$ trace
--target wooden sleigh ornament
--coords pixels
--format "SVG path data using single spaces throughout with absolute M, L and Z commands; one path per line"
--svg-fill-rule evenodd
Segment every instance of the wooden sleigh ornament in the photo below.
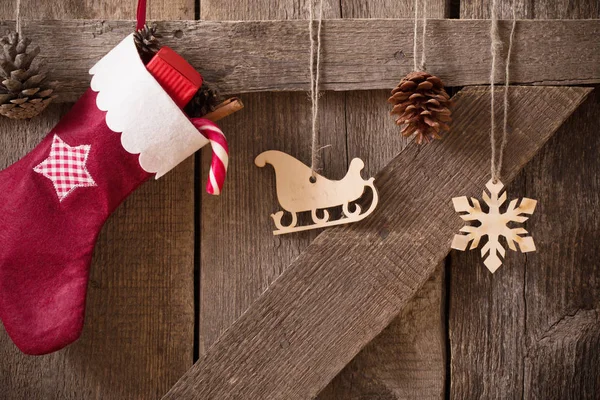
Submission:
M 372 177 L 365 181 L 361 176 L 361 172 L 364 167 L 364 162 L 358 158 L 352 159 L 346 176 L 341 180 L 330 180 L 314 172 L 307 166 L 295 158 L 281 151 L 271 150 L 262 153 L 256 157 L 255 164 L 259 167 L 263 167 L 267 164 L 271 164 L 275 170 L 278 201 L 283 211 L 279 211 L 271 215 L 277 229 L 273 233 L 277 235 L 356 222 L 365 218 L 375 210 L 378 202 L 378 194 Z M 367 187 L 372 191 L 371 205 L 364 213 L 358 204 L 354 204 L 352 212 L 350 204 L 362 197 Z M 307 225 L 298 225 L 298 213 L 310 211 L 313 224 Z M 343 215 L 338 219 L 330 220 L 330 214 L 327 208 L 342 206 Z M 291 223 L 285 227 L 281 222 L 286 211 L 291 214 Z M 318 216 L 318 211 L 322 211 L 322 217 Z

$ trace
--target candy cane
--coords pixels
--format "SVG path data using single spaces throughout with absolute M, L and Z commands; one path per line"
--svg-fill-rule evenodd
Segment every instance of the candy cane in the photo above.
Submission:
M 217 195 L 221 193 L 225 181 L 228 165 L 229 151 L 227 141 L 223 133 L 216 124 L 209 120 L 202 118 L 196 118 L 191 120 L 194 125 L 210 142 L 213 154 L 206 191 L 210 194 Z

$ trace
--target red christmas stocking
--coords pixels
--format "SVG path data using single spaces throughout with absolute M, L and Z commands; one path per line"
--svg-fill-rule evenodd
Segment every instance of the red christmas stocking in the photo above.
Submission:
M 60 122 L 35 149 L 18 162 L 0 173 L 0 317 L 10 337 L 23 352 L 37 355 L 56 351 L 79 338 L 83 324 L 89 266 L 98 233 L 107 218 L 124 199 L 142 183 L 153 176 L 160 177 L 211 140 L 216 151 L 208 189 L 218 194 L 226 168 L 226 147 L 221 131 L 208 120 L 190 121 L 148 72 L 139 58 L 132 36 L 129 36 L 91 69 L 93 76 L 91 87 Z

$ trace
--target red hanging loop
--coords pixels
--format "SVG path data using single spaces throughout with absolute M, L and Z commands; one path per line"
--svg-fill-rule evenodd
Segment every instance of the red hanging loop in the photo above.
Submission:
M 146 13 L 147 1 L 145 0 L 138 0 L 137 13 L 136 17 L 137 19 L 136 30 L 144 29 L 143 28 L 146 22 Z

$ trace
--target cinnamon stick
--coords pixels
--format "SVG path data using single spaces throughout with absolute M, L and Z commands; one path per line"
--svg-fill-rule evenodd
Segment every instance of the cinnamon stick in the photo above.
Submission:
M 215 122 L 228 116 L 242 109 L 244 106 L 241 100 L 235 97 L 226 100 L 220 104 L 211 112 L 202 117 L 209 120 Z

